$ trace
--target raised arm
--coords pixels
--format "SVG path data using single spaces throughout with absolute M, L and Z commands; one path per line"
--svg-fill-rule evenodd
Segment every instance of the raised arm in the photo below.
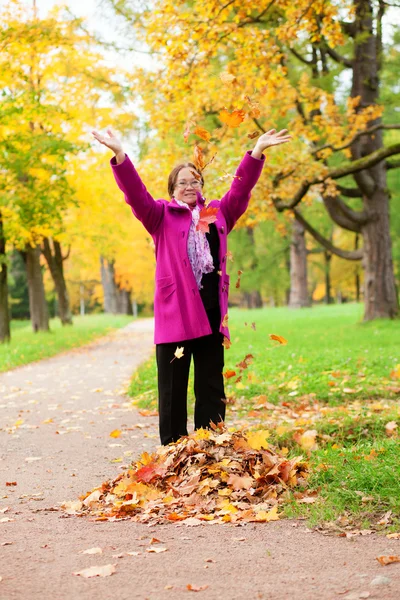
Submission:
M 287 135 L 287 130 L 281 130 L 278 134 L 274 128 L 264 134 L 258 139 L 255 147 L 252 152 L 247 152 L 241 162 L 237 170 L 229 191 L 221 198 L 221 208 L 227 223 L 228 233 L 232 230 L 235 224 L 240 217 L 246 210 L 251 196 L 251 192 L 260 177 L 265 160 L 263 153 L 266 148 L 284 143 L 290 140 L 291 136 Z
M 148 232 L 152 235 L 160 224 L 163 215 L 164 207 L 162 202 L 156 202 L 147 190 L 140 177 L 128 156 L 124 153 L 121 141 L 109 130 L 107 130 L 108 136 L 104 136 L 96 131 L 91 132 L 98 141 L 112 150 L 115 155 L 110 161 L 114 176 L 118 186 L 124 194 L 125 200 L 131 208 L 134 215 L 141 221 Z

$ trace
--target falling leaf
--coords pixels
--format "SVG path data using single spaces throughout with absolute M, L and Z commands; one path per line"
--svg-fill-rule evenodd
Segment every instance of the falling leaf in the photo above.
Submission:
M 222 324 L 221 322 L 222 327 L 228 327 L 228 314 L 224 314 L 226 315 L 223 317 Z
M 375 558 L 379 561 L 379 563 L 383 566 L 397 562 L 400 562 L 400 557 L 399 555 L 395 555 L 389 556 L 382 555 Z
M 194 131 L 193 133 L 201 138 L 206 141 L 209 141 L 211 137 L 211 134 L 205 129 L 197 126 Z
M 236 364 L 237 367 L 242 370 L 247 369 L 249 365 L 253 361 L 254 357 L 252 354 L 247 354 L 243 360 Z
M 185 126 L 185 130 L 183 135 L 185 143 L 189 142 L 188 141 L 189 136 L 191 132 L 190 131 L 190 127 L 192 123 L 189 121 L 188 121 Z
M 283 345 L 285 345 L 288 343 L 286 339 L 282 336 L 281 336 L 274 334 L 269 334 L 270 339 L 278 342 Z
M 226 85 L 230 85 L 234 83 L 236 81 L 236 77 L 230 73 L 224 72 L 220 74 L 220 78 L 222 82 Z
M 256 323 L 254 322 L 251 323 L 251 327 L 255 332 L 256 330 Z
M 249 105 L 251 110 L 250 109 L 249 116 L 252 118 L 256 118 L 260 117 L 261 113 L 260 104 L 251 100 L 251 98 L 247 95 L 246 94 L 245 98 Z
M 192 170 L 190 171 L 194 178 L 198 181 L 202 180 L 201 179 L 201 175 L 196 171 Z
M 238 271 L 238 278 L 236 284 L 236 288 L 239 289 L 240 287 L 240 282 L 241 276 L 243 273 L 243 271 L 239 270 Z
M 219 211 L 219 207 L 211 207 L 209 206 L 201 209 L 197 226 L 196 225 L 196 230 L 201 231 L 205 233 L 209 232 L 209 224 L 214 223 L 217 219 L 217 215 Z
M 237 175 L 233 175 L 229 173 L 225 172 L 224 171 L 224 175 L 220 176 L 219 179 L 220 180 L 232 179 L 236 179 L 241 180 L 242 177 Z
M 85 578 L 89 578 L 97 576 L 104 577 L 109 576 L 116 572 L 116 564 L 109 564 L 102 566 L 93 566 L 82 570 L 78 572 L 73 572 L 74 575 L 81 576 Z
M 174 358 L 169 362 L 172 363 L 175 358 L 177 358 L 179 359 L 183 357 L 184 353 L 184 347 L 177 347 L 174 353 Z
M 224 348 L 228 350 L 231 346 L 231 342 L 225 335 L 222 344 L 224 347 Z
M 258 137 L 259 137 L 260 133 L 257 131 L 255 131 L 251 133 L 246 136 L 250 139 L 254 139 Z
M 224 108 L 219 114 L 220 120 L 228 126 L 234 128 L 239 126 L 243 121 L 246 115 L 245 110 L 234 110 L 231 114 Z
M 227 370 L 226 372 L 225 370 L 224 376 L 227 380 L 228 379 L 235 376 L 236 374 L 237 373 L 233 370 Z
M 108 435 L 113 438 L 117 438 L 121 436 L 121 430 L 115 429 L 117 430 L 114 430 Z
M 201 172 L 214 160 L 216 155 L 214 154 L 211 159 L 207 162 L 206 163 L 202 148 L 196 144 L 195 145 L 193 151 L 193 163 L 198 171 Z
M 233 255 L 231 251 L 227 251 L 226 255 L 227 259 L 231 261 L 232 263 L 233 261 Z

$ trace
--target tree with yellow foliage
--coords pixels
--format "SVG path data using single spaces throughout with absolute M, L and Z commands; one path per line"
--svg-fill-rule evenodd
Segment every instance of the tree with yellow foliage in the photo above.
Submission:
M 295 140 L 290 149 L 277 152 L 267 165 L 253 200 L 253 210 L 243 222 L 248 225 L 270 217 L 272 209 L 290 212 L 305 229 L 332 254 L 351 260 L 362 260 L 365 284 L 365 320 L 398 315 L 398 302 L 393 271 L 389 218 L 389 193 L 386 182 L 387 169 L 398 167 L 398 161 L 389 161 L 390 157 L 400 154 L 400 143 L 384 145 L 383 132 L 400 127 L 384 121 L 384 107 L 379 105 L 379 80 L 383 59 L 383 18 L 388 5 L 381 0 L 313 1 L 261 0 L 256 3 L 245 0 L 227 2 L 158 0 L 139 9 L 131 0 L 110 0 L 116 11 L 130 22 L 135 36 L 156 54 L 159 66 L 152 72 L 138 70 L 136 92 L 141 94 L 150 125 L 158 134 L 153 145 L 163 146 L 172 131 L 183 130 L 185 139 L 202 139 L 208 146 L 204 151 L 207 161 L 219 150 L 213 165 L 222 177 L 230 175 L 222 171 L 222 165 L 229 164 L 245 140 L 267 130 L 271 122 L 289 128 Z M 312 203 L 316 198 L 321 199 L 331 220 L 342 228 L 359 234 L 364 242 L 362 248 L 347 250 L 334 245 L 306 219 L 301 207 Z M 338 76 L 345 70 L 351 75 L 351 88 L 346 102 L 338 100 L 335 94 Z M 156 159 L 151 144 L 145 161 Z

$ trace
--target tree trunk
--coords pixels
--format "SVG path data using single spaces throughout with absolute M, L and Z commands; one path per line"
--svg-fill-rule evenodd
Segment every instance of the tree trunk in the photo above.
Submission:
M 372 167 L 359 172 L 353 176 L 363 193 L 364 210 L 372 217 L 362 228 L 364 244 L 364 255 L 363 264 L 365 271 L 364 295 L 365 303 L 364 321 L 382 317 L 394 318 L 398 313 L 398 304 L 393 267 L 389 217 L 389 202 L 385 160 Z M 380 41 L 374 32 L 372 0 L 354 0 L 356 12 L 355 21 L 355 53 L 351 97 L 360 96 L 360 109 L 377 103 L 379 92 L 379 72 L 381 58 L 378 54 L 380 47 Z M 382 148 L 383 142 L 382 130 L 378 130 L 371 135 L 361 137 L 351 146 L 352 156 L 355 160 Z M 368 127 L 380 123 L 380 118 L 368 123 Z
M 359 268 L 358 263 L 355 268 L 355 292 L 356 302 L 360 302 L 360 279 Z M 358 248 L 359 242 L 359 234 L 356 234 L 355 239 L 355 250 L 359 249 Z
M 305 231 L 303 226 L 295 219 L 293 222 L 291 246 L 290 249 L 290 281 L 291 283 L 289 301 L 289 307 L 294 308 L 306 307 L 310 305 L 309 301 L 308 292 L 307 267 L 307 252 L 305 240 Z
M 41 248 L 38 244 L 35 248 L 27 245 L 24 252 L 22 252 L 26 267 L 29 293 L 29 301 L 31 321 L 34 332 L 41 331 L 49 331 L 49 317 L 43 281 L 42 269 L 40 263 Z
M 6 241 L 4 236 L 2 216 L 0 212 L 0 342 L 2 343 L 10 341 L 10 317 L 8 299 L 8 272 L 6 258 Z
M 117 289 L 115 281 L 114 261 L 108 261 L 102 256 L 100 257 L 101 273 L 101 279 L 103 288 L 104 296 L 104 312 L 107 313 L 117 314 Z
M 130 297 L 130 293 L 128 290 L 117 288 L 117 310 L 118 314 L 132 315 L 132 309 Z
M 325 250 L 324 252 L 325 266 L 325 304 L 331 304 L 333 301 L 331 294 L 331 283 L 330 270 L 331 264 L 332 254 Z
M 58 304 L 58 314 L 63 325 L 72 325 L 72 316 L 70 306 L 69 297 L 63 271 L 63 261 L 68 257 L 63 257 L 60 244 L 58 241 L 53 240 L 53 251 L 52 251 L 49 238 L 44 238 L 43 242 L 42 251 L 48 265 L 54 284 L 57 296 Z

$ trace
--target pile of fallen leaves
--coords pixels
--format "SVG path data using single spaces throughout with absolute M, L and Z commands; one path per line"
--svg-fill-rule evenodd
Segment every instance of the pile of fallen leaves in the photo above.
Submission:
M 224 429 L 216 428 L 212 430 L 200 429 L 172 444 L 159 447 L 153 454 L 143 453 L 138 461 L 127 470 L 76 501 L 63 503 L 62 507 L 67 513 L 82 516 L 88 514 L 98 521 L 128 519 L 148 523 L 168 521 L 182 521 L 194 525 L 204 521 L 223 522 L 266 522 L 279 519 L 278 507 L 284 500 L 285 493 L 292 488 L 298 488 L 295 494 L 301 497 L 305 494 L 308 471 L 302 455 L 289 459 L 273 450 L 267 442 L 269 431 L 243 432 L 238 431 L 231 433 Z

